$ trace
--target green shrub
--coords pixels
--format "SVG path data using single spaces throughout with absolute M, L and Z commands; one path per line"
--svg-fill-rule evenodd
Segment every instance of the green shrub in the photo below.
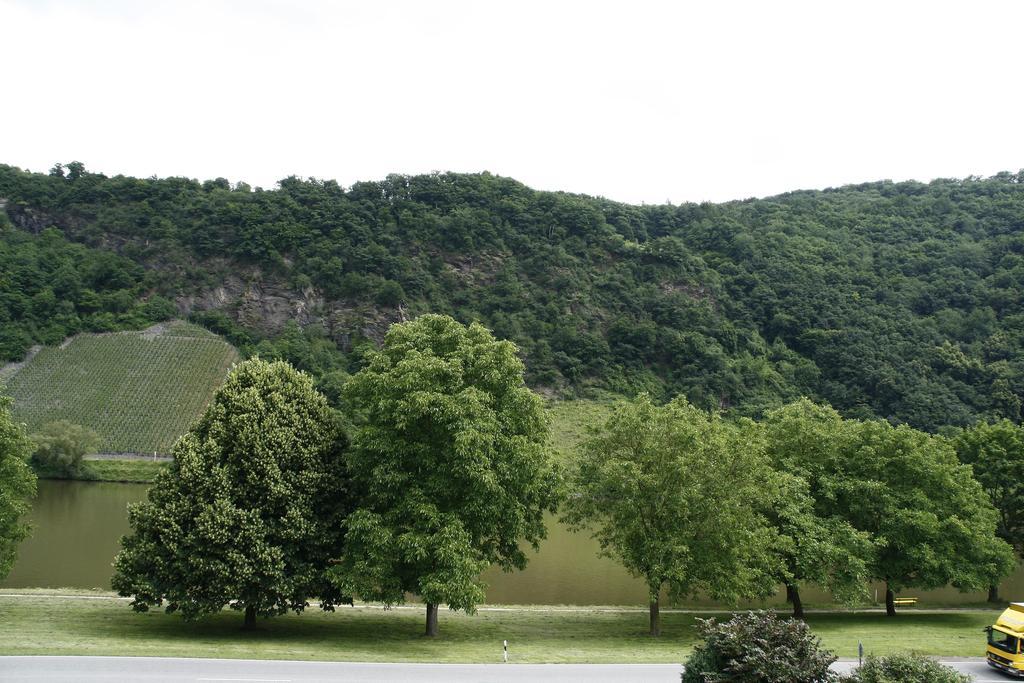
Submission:
M 87 454 L 95 451 L 101 442 L 99 435 L 91 429 L 63 420 L 46 424 L 39 433 L 32 435 L 32 439 L 35 444 L 33 459 L 39 467 L 47 473 L 51 473 L 57 476 L 72 476 L 81 470 L 83 457 Z
M 869 656 L 861 667 L 856 671 L 851 679 L 851 683 L 970 683 L 972 677 L 960 673 L 928 657 L 907 653 L 899 653 L 883 657 Z
M 699 629 L 704 637 L 704 642 L 697 646 L 686 662 L 682 683 L 830 683 L 842 680 L 840 676 L 828 670 L 836 658 L 830 651 L 820 649 L 820 639 L 813 635 L 805 622 L 793 619 L 781 619 L 769 612 L 757 611 L 734 615 L 728 622 L 719 623 L 715 619 L 699 620 Z

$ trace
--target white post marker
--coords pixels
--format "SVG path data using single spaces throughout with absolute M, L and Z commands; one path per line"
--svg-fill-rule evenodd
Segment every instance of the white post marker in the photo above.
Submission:
M 506 664 L 508 661 L 508 643 L 507 639 L 503 641 L 503 660 Z

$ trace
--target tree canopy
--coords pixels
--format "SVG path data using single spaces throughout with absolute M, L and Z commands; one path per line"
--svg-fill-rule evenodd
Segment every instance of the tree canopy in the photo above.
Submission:
M 954 437 L 953 442 L 961 461 L 971 466 L 974 476 L 985 490 L 998 515 L 996 530 L 997 536 L 1013 546 L 1018 555 L 1024 553 L 1024 428 L 1007 420 L 1002 420 L 993 424 L 983 423 L 962 431 Z M 998 587 L 993 583 L 990 587 L 990 601 L 999 602 Z
M 780 494 L 779 476 L 770 468 L 759 431 L 749 420 L 737 425 L 695 407 L 681 397 L 659 407 L 647 394 L 619 405 L 611 418 L 579 448 L 565 519 L 577 529 L 591 529 L 605 554 L 616 559 L 647 585 L 650 603 L 650 634 L 660 635 L 659 609 L 661 591 L 666 587 L 671 597 L 685 597 L 700 591 L 723 600 L 769 595 L 776 589 L 778 535 L 764 514 Z
M 344 387 L 344 398 L 352 413 L 352 444 L 347 457 L 359 506 L 347 520 L 343 555 L 333 573 L 343 593 L 391 604 L 404 602 L 406 592 L 418 595 L 427 605 L 427 635 L 437 635 L 437 604 L 471 612 L 485 597 L 479 574 L 492 563 L 507 570 L 523 568 L 528 560 L 520 543 L 536 544 L 545 536 L 544 513 L 555 508 L 558 481 L 546 444 L 547 431 L 540 399 L 523 384 L 523 367 L 514 344 L 497 340 L 480 324 L 465 326 L 446 316 L 428 315 L 390 327 L 381 349 L 367 353 L 366 364 Z
M 29 527 L 23 518 L 30 508 L 36 489 L 36 477 L 29 467 L 27 462 L 31 451 L 31 445 L 21 426 L 13 421 L 10 411 L 11 399 L 0 395 L 0 578 L 6 577 L 13 565 L 18 544 L 29 535 Z
M 942 437 L 932 436 L 905 426 L 895 427 L 883 421 L 848 421 L 839 456 L 828 465 L 835 474 L 822 497 L 858 530 L 870 533 L 877 548 L 870 566 L 871 577 L 887 584 L 887 613 L 894 614 L 893 593 L 907 587 L 930 589 L 950 584 L 965 590 L 978 590 L 987 587 L 1012 571 L 1014 560 L 1011 546 L 995 536 L 998 516 L 982 486 L 973 478 L 970 466 L 959 463 L 952 445 Z
M 816 405 L 805 398 L 768 413 L 763 424 L 766 431 L 768 456 L 774 468 L 789 475 L 785 480 L 788 484 L 769 514 L 784 542 L 781 547 L 785 565 L 782 581 L 786 586 L 788 599 L 792 602 L 795 616 L 803 616 L 799 587 L 803 582 L 817 584 L 845 603 L 864 596 L 874 545 L 870 535 L 853 527 L 831 503 L 827 493 L 837 485 L 833 468 L 843 443 L 845 426 L 839 414 L 831 408 Z
M 235 367 L 197 424 L 176 443 L 172 468 L 159 474 L 145 501 L 130 507 L 131 533 L 122 539 L 122 548 L 116 559 L 112 585 L 121 595 L 133 597 L 132 607 L 140 612 L 167 602 L 166 610 L 191 618 L 217 612 L 226 605 L 245 612 L 245 626 L 252 626 L 257 616 L 267 617 L 305 609 L 309 597 L 316 596 L 325 610 L 349 599 L 325 577 L 330 559 L 337 549 L 343 521 L 350 504 L 343 454 L 345 439 L 336 416 L 308 377 L 287 364 L 253 359 Z
M 956 435 L 953 442 L 961 462 L 971 465 L 974 476 L 986 491 L 998 513 L 997 535 L 1012 545 L 1019 553 L 1024 551 L 1024 427 L 1004 420 L 992 424 L 981 423 Z

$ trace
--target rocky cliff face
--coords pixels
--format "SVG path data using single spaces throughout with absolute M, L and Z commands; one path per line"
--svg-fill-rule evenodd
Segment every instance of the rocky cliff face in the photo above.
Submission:
M 176 302 L 181 313 L 186 315 L 198 310 L 219 310 L 228 314 L 244 326 L 272 333 L 279 332 L 290 319 L 303 326 L 323 321 L 327 310 L 323 298 L 312 288 L 302 291 L 297 291 L 277 283 L 257 271 L 246 273 L 245 279 L 236 275 L 227 275 L 218 285 L 197 294 L 177 297 Z
M 0 199 L 1 209 L 5 210 L 12 223 L 19 229 L 35 234 L 39 234 L 48 227 L 58 226 L 63 228 L 63 225 L 67 223 L 68 219 L 63 217 L 60 219 L 44 211 L 18 203 L 11 203 L 4 199 Z
M 401 309 L 390 312 L 369 307 L 353 305 L 347 302 L 326 300 L 319 291 L 311 287 L 300 291 L 289 287 L 258 271 L 249 271 L 244 277 L 229 275 L 215 286 L 195 294 L 177 297 L 176 302 L 180 314 L 185 317 L 195 311 L 220 310 L 244 326 L 271 334 L 279 333 L 290 320 L 301 326 L 322 325 L 330 338 L 345 352 L 351 349 L 354 338 L 361 337 L 380 342 L 390 324 L 405 319 Z
M 206 272 L 223 274 L 215 285 L 174 297 L 180 316 L 185 317 L 196 311 L 221 311 L 242 325 L 272 335 L 280 332 L 290 320 L 302 327 L 317 324 L 322 325 L 328 334 L 343 350 L 348 351 L 357 336 L 380 342 L 390 324 L 405 319 L 402 310 L 388 311 L 341 301 L 327 301 L 315 287 L 300 290 L 290 287 L 279 278 L 255 268 L 238 268 L 237 264 L 219 263 L 200 264 Z M 19 229 L 36 234 L 55 226 L 71 239 L 81 236 L 80 231 L 86 222 L 69 215 L 57 215 L 0 198 L 0 210 L 6 210 L 12 224 Z M 180 267 L 166 266 L 157 259 L 149 259 L 146 268 L 163 273 L 172 278 L 187 277 Z M 102 246 L 120 252 L 124 244 L 115 244 L 109 236 Z

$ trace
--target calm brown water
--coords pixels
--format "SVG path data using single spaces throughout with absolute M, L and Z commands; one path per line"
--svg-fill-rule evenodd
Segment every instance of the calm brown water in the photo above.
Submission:
M 0 585 L 4 587 L 44 587 L 109 588 L 112 560 L 118 549 L 120 537 L 128 531 L 127 504 L 145 498 L 147 485 L 43 480 L 39 482 L 39 492 L 31 514 L 34 533 L 21 545 L 13 571 Z M 597 543 L 586 534 L 571 533 L 554 519 L 549 519 L 549 537 L 541 546 L 540 553 L 530 553 L 530 563 L 525 571 L 507 574 L 493 568 L 483 576 L 488 584 L 488 602 L 495 604 L 638 605 L 647 601 L 643 584 L 610 559 L 597 557 Z M 935 591 L 906 591 L 906 595 L 919 596 L 924 606 L 979 602 L 986 598 L 981 592 L 964 594 L 951 588 Z M 1024 570 L 1019 569 L 1001 585 L 1002 597 L 1008 600 L 1024 600 Z M 805 602 L 812 604 L 827 599 L 808 587 L 802 591 Z M 686 604 L 711 606 L 711 601 L 695 600 Z M 782 604 L 781 594 L 767 604 Z
M 113 559 L 118 550 L 120 538 L 128 531 L 127 505 L 145 498 L 147 485 L 98 482 L 39 480 L 37 495 L 29 520 L 33 528 L 32 535 L 21 544 L 12 572 L 0 585 L 7 587 L 46 587 L 109 588 Z

